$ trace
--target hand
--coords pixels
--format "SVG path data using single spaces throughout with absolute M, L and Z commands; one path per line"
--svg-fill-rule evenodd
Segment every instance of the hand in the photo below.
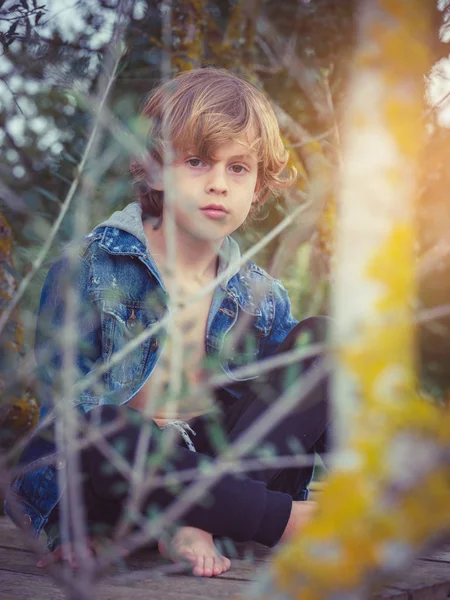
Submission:
M 46 567 L 53 564 L 66 560 L 73 569 L 78 567 L 74 549 L 71 542 L 67 542 L 56 547 L 54 551 L 45 555 L 37 562 L 36 566 L 40 568 Z M 93 557 L 97 554 L 99 547 L 98 539 L 93 538 L 87 538 L 89 557 Z
M 73 547 L 71 542 L 59 545 L 53 552 L 46 555 L 39 560 L 36 565 L 37 567 L 42 568 L 66 560 L 73 569 L 78 568 L 78 566 Z M 89 557 L 93 558 L 98 555 L 105 544 L 105 539 L 89 537 L 87 540 Z M 128 556 L 130 552 L 123 548 L 120 553 L 121 557 L 124 558 Z

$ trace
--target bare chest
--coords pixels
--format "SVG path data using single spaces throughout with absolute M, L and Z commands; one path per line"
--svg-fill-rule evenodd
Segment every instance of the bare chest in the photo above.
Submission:
M 168 332 L 168 342 L 169 348 L 177 339 L 185 354 L 184 358 L 189 365 L 194 367 L 203 359 L 205 352 L 205 341 L 208 317 L 212 298 L 211 294 L 192 304 L 187 304 L 187 293 L 185 298 L 180 294 L 180 301 L 184 307 L 174 316 L 171 327 Z
M 158 406 L 160 397 L 170 396 L 173 387 L 180 389 L 190 388 L 199 383 L 202 377 L 205 354 L 205 341 L 208 319 L 212 298 L 212 293 L 193 303 L 189 304 L 188 298 L 193 295 L 193 291 L 188 289 L 181 289 L 177 300 L 185 307 L 180 310 L 176 311 L 167 330 L 167 336 L 162 354 L 149 380 L 132 400 L 129 404 L 140 411 L 148 407 L 150 401 L 153 406 Z M 175 412 L 171 403 L 151 411 L 157 416 L 170 419 L 180 415 L 180 410 L 186 415 L 193 416 L 204 411 L 192 400 L 187 397 L 184 406 L 178 406 Z

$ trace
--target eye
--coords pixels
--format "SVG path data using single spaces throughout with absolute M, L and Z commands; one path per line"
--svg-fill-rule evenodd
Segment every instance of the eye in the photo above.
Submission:
M 199 159 L 194 157 L 187 160 L 186 163 L 188 163 L 191 167 L 196 168 L 204 165 L 203 161 L 202 161 Z
M 238 174 L 242 174 L 243 172 L 247 172 L 248 170 L 244 165 L 236 164 L 231 166 L 232 172 Z

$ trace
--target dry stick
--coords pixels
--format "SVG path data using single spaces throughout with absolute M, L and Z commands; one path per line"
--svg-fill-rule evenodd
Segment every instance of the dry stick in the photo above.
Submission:
M 58 451 L 65 450 L 67 458 L 67 494 L 62 494 L 68 496 L 69 501 L 73 547 L 76 559 L 81 568 L 82 579 L 85 583 L 85 598 L 88 600 L 92 597 L 93 587 L 94 562 L 91 558 L 87 542 L 86 517 L 81 488 L 79 453 L 74 450 L 77 426 L 79 415 L 73 405 L 71 393 L 74 388 L 76 359 L 75 353 L 76 325 L 76 316 L 78 309 L 78 298 L 76 294 L 71 294 L 69 289 L 66 300 L 68 311 L 66 322 L 67 330 L 71 332 L 72 343 L 68 343 L 64 349 L 64 357 L 68 359 L 69 373 L 64 368 L 64 392 L 61 404 L 66 405 L 62 419 L 65 436 L 65 447 L 58 446 Z M 100 107 L 95 120 L 96 134 L 92 141 L 90 155 L 95 161 L 95 155 L 98 147 L 103 126 L 99 126 L 99 116 L 106 101 L 108 92 L 116 78 L 119 64 L 124 52 L 120 48 L 128 20 L 133 11 L 135 0 L 119 0 L 116 12 L 117 16 L 110 42 L 111 51 L 107 55 L 104 67 L 99 79 L 96 104 Z M 75 217 L 75 236 L 77 240 L 81 232 L 86 230 L 87 223 L 85 201 L 93 189 L 93 182 L 85 178 L 83 181 L 84 185 L 79 200 L 80 205 Z M 75 252 L 70 257 L 71 266 L 75 267 Z M 55 425 L 58 433 L 58 418 Z
M 272 23 L 264 17 L 258 16 L 256 23 L 256 28 L 259 38 L 265 41 L 265 48 L 270 48 L 270 54 L 275 60 L 277 64 L 283 66 L 297 82 L 300 87 L 313 105 L 319 116 L 324 116 L 326 109 L 326 101 L 323 94 L 317 85 L 315 72 L 307 67 L 300 58 L 292 53 L 287 53 L 285 43 L 281 41 L 281 37 Z M 269 46 L 270 41 L 271 47 Z
M 65 468 L 57 471 L 58 486 L 60 490 L 65 490 L 61 497 L 59 515 L 62 538 L 71 541 L 71 545 L 63 545 L 63 554 L 73 552 L 82 574 L 81 581 L 82 589 L 78 590 L 77 597 L 89 600 L 93 594 L 94 562 L 91 558 L 87 541 L 86 515 L 81 490 L 79 455 L 74 449 L 77 432 L 77 412 L 73 405 L 71 394 L 76 380 L 76 349 L 77 330 L 76 316 L 79 309 L 77 295 L 68 287 L 65 300 L 66 310 L 63 331 L 64 340 L 63 349 L 63 396 L 56 404 L 55 436 L 58 454 L 65 456 L 66 463 Z M 113 50 L 108 56 L 104 70 L 104 75 L 100 79 L 99 88 L 100 106 L 106 99 L 105 91 L 109 90 L 116 77 L 118 66 L 123 53 L 118 51 L 118 42 L 112 45 Z M 85 199 L 93 191 L 93 182 L 83 176 L 81 192 L 78 199 L 79 205 L 75 215 L 75 240 L 87 227 Z M 89 158 L 94 161 L 102 129 L 98 126 L 90 147 Z M 117 30 L 122 26 L 123 12 L 128 0 L 121 0 L 118 7 L 119 15 L 113 38 L 117 38 Z M 69 255 L 69 268 L 73 274 L 76 265 L 77 255 L 73 250 Z
M 64 392 L 61 400 L 55 406 L 57 416 L 55 426 L 57 451 L 67 458 L 65 469 L 57 471 L 58 485 L 61 489 L 68 489 L 61 499 L 60 521 L 63 540 L 68 538 L 71 529 L 75 557 L 83 573 L 84 596 L 89 599 L 92 595 L 93 575 L 93 562 L 86 542 L 87 538 L 85 509 L 80 492 L 79 475 L 80 471 L 76 440 L 78 427 L 77 416 L 71 403 L 70 392 L 76 380 L 76 362 L 75 351 L 77 336 L 76 315 L 79 308 L 76 295 L 69 286 L 66 292 L 66 306 L 65 325 L 62 333 L 65 333 L 63 374 Z M 74 239 L 78 240 L 87 227 L 87 209 L 85 199 L 91 196 L 95 184 L 93 178 L 83 176 L 75 218 Z M 101 130 L 99 130 L 92 145 L 89 158 L 96 165 L 95 180 L 99 180 L 116 156 L 116 152 L 106 152 L 101 160 L 96 156 Z M 77 247 L 75 246 L 68 252 L 69 268 L 73 273 L 76 267 L 76 257 Z M 110 78 L 114 79 L 121 56 L 118 54 L 110 70 Z M 99 83 L 99 89 L 107 88 L 107 81 L 103 86 Z M 109 72 L 106 66 L 105 73 Z
M 98 368 L 95 372 L 89 375 L 75 386 L 75 390 L 77 394 L 86 390 L 99 376 L 104 374 L 113 366 L 119 363 L 129 352 L 133 350 L 157 332 L 166 326 L 169 320 L 177 315 L 194 303 L 198 301 L 211 292 L 219 284 L 226 280 L 228 275 L 228 269 L 227 269 L 201 290 L 187 299 L 186 304 L 182 307 L 174 307 L 170 314 L 167 315 L 146 330 L 141 333 L 128 343 L 125 347 L 106 363 Z M 288 226 L 292 223 L 295 218 L 302 214 L 304 207 L 300 206 L 293 210 L 291 214 L 286 217 L 282 221 L 241 257 L 238 261 L 234 261 L 230 266 L 230 269 L 240 266 L 246 262 L 268 244 Z
M 100 120 L 97 120 L 90 135 L 84 152 L 81 160 L 77 168 L 77 172 L 59 212 L 58 216 L 42 248 L 37 257 L 32 264 L 32 268 L 22 280 L 14 296 L 0 318 L 0 336 L 12 313 L 25 292 L 30 282 L 41 266 L 44 260 L 60 226 L 69 208 L 75 193 L 82 178 L 83 171 L 86 165 L 86 162 L 100 126 Z M 100 101 L 100 110 L 104 104 L 114 81 L 110 79 L 106 90 Z
M 419 323 L 425 323 L 432 320 L 442 318 L 450 315 L 450 304 L 446 304 L 448 305 L 443 305 L 427 309 L 423 309 L 419 311 L 417 321 Z
M 19 368 L 11 378 L 9 378 L 7 384 L 1 389 L 5 392 L 12 388 L 18 383 L 23 382 L 27 383 L 31 375 L 33 375 L 38 366 L 34 354 L 34 349 L 30 349 L 24 356 Z M 97 179 L 108 170 L 117 156 L 116 153 L 106 153 L 101 159 L 97 159 L 96 166 L 96 177 Z M 41 351 L 40 356 L 40 363 L 46 364 L 51 358 L 53 353 L 53 348 L 49 348 L 45 351 Z M 82 245 L 85 241 L 81 240 L 81 242 L 77 242 L 69 248 L 69 252 L 75 252 L 75 249 Z M 0 194 L 1 192 L 1 183 L 0 185 Z
M 300 207 L 296 210 L 268 234 L 262 240 L 246 253 L 242 256 L 240 264 L 242 264 L 251 256 L 272 239 L 281 231 L 284 229 L 283 224 L 292 222 L 295 214 L 300 214 L 303 207 Z M 160 329 L 167 322 L 171 315 L 166 315 L 161 321 L 150 328 L 147 333 L 145 331 L 133 341 L 130 341 L 124 349 L 116 355 L 115 359 L 118 363 L 130 350 L 130 347 L 137 347 L 136 339 L 144 340 L 151 336 L 154 332 Z M 210 284 L 193 296 L 187 300 L 187 305 L 193 303 L 214 289 L 215 285 L 225 279 L 227 272 L 226 270 Z M 145 437 L 139 445 L 140 451 L 139 458 L 141 466 L 145 462 L 146 454 L 144 451 L 148 446 L 147 438 L 149 439 L 150 432 L 149 428 L 144 428 L 144 433 Z M 119 525 L 118 532 L 123 533 L 125 526 L 125 519 L 122 519 Z M 139 498 L 139 493 L 133 494 L 133 498 Z M 108 364 L 110 366 L 115 363 L 113 358 Z M 177 313 L 181 309 L 176 309 L 171 313 Z M 97 376 L 102 370 L 102 366 L 97 372 Z
M 225 470 L 223 474 L 227 474 L 248 473 L 252 471 L 257 471 L 269 468 L 276 469 L 313 466 L 315 462 L 315 456 L 303 454 L 298 456 L 279 456 L 249 459 L 240 459 L 238 463 L 231 459 L 225 458 L 219 459 Z M 144 501 L 154 490 L 167 486 L 176 485 L 183 483 L 187 483 L 194 480 L 196 484 L 200 484 L 203 480 L 209 482 L 210 476 L 209 472 L 215 468 L 215 463 L 207 467 L 203 466 L 170 473 L 163 475 L 146 476 L 147 483 L 142 485 L 140 491 L 140 502 Z M 136 512 L 131 514 L 129 518 L 135 525 L 139 525 L 145 530 L 148 525 L 148 520 L 141 514 Z M 114 538 L 118 544 L 123 536 L 116 532 Z M 320 455 L 323 458 L 329 457 L 329 453 Z
M 241 459 L 239 464 L 229 464 L 229 472 L 238 473 L 264 469 L 268 467 L 275 468 L 289 468 L 297 466 L 310 466 L 314 464 L 314 457 L 308 455 L 292 456 L 282 456 L 266 457 L 250 459 Z M 130 479 L 131 466 L 124 459 L 105 439 L 106 436 L 113 434 L 120 430 L 123 424 L 120 422 L 118 429 L 110 427 L 103 437 L 99 430 L 94 430 L 97 434 L 95 438 L 89 440 L 89 430 L 87 435 L 83 440 L 75 449 L 78 451 L 95 444 L 108 460 L 110 465 L 126 479 Z M 170 484 L 188 481 L 193 479 L 200 480 L 204 475 L 203 467 L 199 467 L 163 475 L 155 475 L 151 485 L 156 489 L 164 486 Z M 54 463 L 54 459 L 48 456 L 48 460 L 43 459 L 39 465 L 43 467 Z M 11 481 L 19 472 L 10 471 L 9 478 Z M 26 473 L 32 470 L 25 468 L 19 473 Z M 7 487 L 1 480 L 0 485 Z
M 233 459 L 224 458 L 220 459 L 226 469 L 226 473 L 247 473 L 253 471 L 263 470 L 269 468 L 288 468 L 312 466 L 315 462 L 314 455 L 304 455 L 294 456 L 279 456 L 260 458 L 240 459 L 238 463 L 232 461 Z M 151 489 L 157 489 L 169 485 L 189 482 L 195 479 L 196 483 L 200 483 L 203 480 L 211 478 L 206 468 L 202 466 L 162 475 L 156 475 L 149 484 L 143 486 L 143 493 L 148 495 L 151 484 Z M 208 466 L 208 469 L 215 469 L 215 464 Z M 322 456 L 330 456 L 326 454 Z
M 165 152 L 163 158 L 164 211 L 163 225 L 166 248 L 165 260 L 168 278 L 168 292 L 171 303 L 176 307 L 179 303 L 179 292 L 176 274 L 177 264 L 176 228 L 174 215 L 175 205 L 180 200 L 175 197 L 171 175 L 175 155 L 172 145 L 172 134 L 169 123 L 166 123 L 163 132 Z M 177 398 L 180 392 L 183 367 L 183 338 L 181 328 L 175 327 L 175 320 L 173 319 L 168 322 L 167 335 L 171 342 L 170 353 L 170 394 Z M 163 45 L 162 62 L 163 78 L 167 81 L 171 76 L 171 67 L 170 48 L 172 41 L 171 23 L 172 11 L 171 0 L 164 0 L 162 7 L 163 18 L 162 27 L 162 41 Z M 169 397 L 171 408 L 176 414 L 176 403 Z
M 78 452 L 92 445 L 96 445 L 115 468 L 127 478 L 129 474 L 130 467 L 119 453 L 106 443 L 105 438 L 118 432 L 123 426 L 124 422 L 119 419 L 115 421 L 97 426 L 91 422 L 83 423 L 84 438 L 75 441 L 74 450 Z M 268 358 L 264 359 L 234 370 L 233 374 L 237 377 L 241 378 L 264 374 L 274 369 L 290 365 L 307 358 L 311 358 L 325 351 L 325 344 L 317 343 L 304 348 L 299 348 Z M 204 385 L 193 388 L 192 394 L 198 394 L 205 388 L 211 390 L 229 383 L 230 379 L 227 374 L 211 375 Z M 11 477 L 34 470 L 34 465 L 30 468 L 21 466 L 10 470 Z M 43 459 L 40 464 L 44 466 L 54 463 L 54 456 L 49 456 L 47 460 Z M 0 460 L 0 468 L 5 468 L 6 460 Z
M 92 134 L 85 152 L 85 153 L 79 166 L 79 171 L 76 178 L 73 183 L 70 189 L 66 200 L 63 205 L 58 219 L 47 242 L 47 249 L 44 245 L 44 248 L 34 265 L 34 267 L 27 279 L 29 280 L 24 280 L 21 285 L 9 308 L 8 315 L 6 315 L 6 319 L 22 295 L 32 277 L 39 267 L 53 238 L 58 226 L 62 219 L 68 207 L 73 196 L 78 183 L 80 178 L 81 173 L 86 161 L 87 156 L 89 152 L 92 141 L 94 137 Z M 95 124 L 94 133 L 98 127 L 101 119 L 97 119 Z M 118 363 L 122 357 L 116 357 Z M 278 232 L 272 232 L 274 237 Z M 292 214 L 290 220 L 292 220 L 293 216 Z M 271 236 L 268 236 L 268 239 L 271 239 Z M 203 296 L 206 291 L 203 290 Z M 252 251 L 256 251 L 254 247 Z M 280 232 L 283 229 L 279 228 Z M 128 351 L 129 351 L 133 348 L 129 348 Z M 109 83 L 111 85 L 111 79 Z M 110 364 L 107 366 L 111 366 L 111 362 Z M 2 324 L 0 320 L 0 325 Z M 97 376 L 99 374 L 97 371 Z M 126 353 L 122 354 L 125 355 Z
M 232 372 L 235 376 L 241 378 L 264 374 L 269 371 L 283 366 L 287 366 L 303 359 L 312 357 L 322 352 L 326 347 L 322 344 L 312 344 L 305 348 L 300 348 L 286 352 L 281 355 L 270 357 L 236 369 Z M 229 382 L 229 376 L 225 374 L 220 374 L 216 375 L 212 375 L 205 383 L 193 388 L 193 392 L 200 393 L 205 389 L 207 390 L 219 387 Z M 35 433 L 34 429 L 21 438 L 16 444 L 12 450 L 0 458 L 0 468 L 12 460 L 13 456 L 22 450 L 30 440 Z M 116 425 L 104 424 L 100 430 L 95 429 L 95 434 L 90 441 L 95 441 L 97 435 L 108 435 L 114 433 L 117 429 Z M 44 428 L 50 424 L 53 418 L 53 410 L 46 415 L 39 427 Z M 81 442 L 80 448 L 83 448 L 88 444 L 85 442 Z
M 334 128 L 331 128 L 321 134 L 319 134 L 312 136 L 308 134 L 309 138 L 302 141 L 291 143 L 286 144 L 286 149 L 295 148 L 301 148 L 311 143 L 318 142 L 325 140 L 331 136 L 335 134 Z
M 320 380 L 325 373 L 324 362 L 320 363 L 303 378 L 304 389 L 299 393 L 294 383 L 291 388 L 280 397 L 278 402 L 271 407 L 266 413 L 231 446 L 225 455 L 208 466 L 208 470 L 204 469 L 204 475 L 201 481 L 188 488 L 178 500 L 168 507 L 162 517 L 144 527 L 145 532 L 135 534 L 129 538 L 127 548 L 131 550 L 161 535 L 166 527 L 178 519 L 209 490 L 214 483 L 229 471 L 230 465 L 245 452 L 249 450 L 261 440 L 265 434 L 273 428 L 284 417 L 292 410 L 292 406 L 304 399 Z
M 8 505 L 15 523 L 19 531 L 19 534 L 23 540 L 39 559 L 46 557 L 45 548 L 41 541 L 33 536 L 21 525 L 23 517 L 23 513 L 12 495 L 8 495 Z M 77 579 L 73 579 L 70 573 L 68 573 L 58 565 L 49 565 L 50 575 L 65 588 L 73 592 L 82 594 L 78 597 L 83 597 L 83 583 Z M 4 469 L 3 465 L 0 465 L 0 489 L 5 497 L 10 491 L 11 480 L 10 473 Z
M 163 327 L 168 318 L 166 316 L 162 321 L 148 331 L 146 335 L 141 334 L 138 338 L 139 342 L 131 342 L 113 359 L 108 364 L 107 368 L 102 367 L 93 375 L 82 380 L 80 385 L 75 387 L 75 391 L 78 387 L 78 393 L 85 390 L 96 381 L 101 372 L 106 372 L 111 365 L 119 361 L 127 354 L 126 349 L 128 352 L 142 341 L 149 337 L 157 330 Z M 243 255 L 239 263 L 242 264 L 255 254 L 288 226 L 293 221 L 295 217 L 302 213 L 303 207 L 299 207 L 287 217 L 252 248 Z M 226 271 L 217 277 L 215 281 L 195 295 L 188 300 L 189 303 L 194 302 L 213 289 L 217 283 L 219 283 L 227 277 Z M 43 424 L 51 422 L 51 412 L 45 420 Z M 175 314 L 181 309 L 175 309 Z M 17 445 L 14 450 L 17 451 Z
M 298 246 L 310 239 L 330 192 L 330 163 L 326 157 L 318 152 L 306 154 L 303 159 L 309 175 L 309 188 L 308 199 L 304 206 L 303 218 L 300 226 L 291 229 L 280 244 L 272 259 L 269 271 L 275 278 L 281 270 L 286 257 L 290 253 L 285 251 L 286 247 L 290 249 L 293 245 Z M 310 134 L 279 105 L 272 103 L 274 111 L 281 128 L 288 137 L 303 141 L 307 143 L 312 141 Z
M 427 276 L 435 269 L 438 268 L 438 263 L 450 254 L 450 245 L 447 241 L 441 240 L 434 245 L 420 258 L 417 273 L 419 280 L 423 280 Z
M 230 464 L 261 441 L 266 434 L 291 412 L 294 407 L 302 402 L 306 397 L 330 371 L 330 365 L 326 359 L 322 359 L 319 363 L 312 367 L 309 372 L 298 380 L 299 386 L 295 381 L 264 414 L 229 448 L 223 457 L 218 457 L 208 468 L 201 481 L 192 485 L 173 503 L 167 508 L 162 516 L 149 523 L 145 530 L 131 535 L 126 542 L 127 551 L 132 551 L 162 534 L 165 528 L 176 521 L 204 495 L 221 477 L 227 473 Z M 104 556 L 99 558 L 98 565 L 99 569 L 120 556 L 121 548 L 117 543 Z
M 89 374 L 74 386 L 72 396 L 76 397 L 95 383 L 101 375 L 105 373 L 113 366 L 119 363 L 129 353 L 165 326 L 169 320 L 180 313 L 194 303 L 198 301 L 211 292 L 216 286 L 227 279 L 229 269 L 226 269 L 200 291 L 189 297 L 183 307 L 176 307 L 167 315 L 146 330 L 141 333 L 132 340 L 106 363 L 99 367 L 93 372 Z M 249 260 L 276 237 L 297 218 L 302 214 L 304 207 L 300 206 L 293 210 L 291 214 L 285 217 L 282 221 L 251 248 L 241 256 L 239 260 L 232 263 L 229 268 L 232 269 L 239 267 L 244 264 Z M 50 411 L 40 425 L 42 427 L 50 424 L 53 418 L 53 411 Z M 16 452 L 18 444 L 2 458 L 5 462 L 11 459 Z M 33 432 L 22 438 L 29 441 Z M 20 446 L 24 447 L 25 443 L 21 439 Z M 0 456 L 0 463 L 3 461 Z
M 299 246 L 310 238 L 325 204 L 328 195 L 330 191 L 330 172 L 331 162 L 322 154 L 308 152 L 302 157 L 310 177 L 310 188 L 309 199 L 305 207 L 307 222 L 302 221 L 302 227 L 300 232 L 295 229 L 287 232 L 286 238 L 279 246 L 270 264 L 269 272 L 275 276 L 280 272 L 286 255 L 285 248 L 289 249 L 294 245 Z M 286 58 L 282 45 L 277 40 L 276 30 L 264 19 L 260 19 L 258 41 L 272 66 L 288 63 L 295 66 L 295 74 L 297 81 L 304 92 L 314 104 L 313 96 L 317 96 L 317 83 L 312 81 L 307 75 L 308 71 L 303 68 L 298 58 L 292 54 L 290 58 Z M 272 100 L 272 105 L 281 129 L 286 132 L 287 138 L 296 138 L 299 142 L 291 147 L 301 147 L 318 142 L 321 136 L 316 137 L 311 135 L 302 125 L 295 120 L 280 106 Z M 263 34 L 270 31 L 270 38 L 277 49 L 275 53 L 269 47 Z M 319 113 L 324 111 L 325 103 L 321 101 L 315 106 Z M 328 109 L 332 108 L 332 99 L 327 96 Z M 332 130 L 337 141 L 339 134 L 335 126 Z M 328 136 L 330 132 L 326 132 L 322 137 Z
M 164 233 L 165 253 L 164 259 L 165 281 L 171 304 L 175 306 L 179 305 L 179 292 L 176 274 L 177 270 L 177 257 L 176 228 L 174 216 L 175 203 L 180 200 L 175 197 L 172 182 L 172 166 L 174 159 L 174 154 L 171 141 L 172 134 L 169 123 L 166 123 L 163 132 L 164 144 L 163 171 L 164 207 L 162 227 Z M 142 426 L 138 437 L 135 457 L 130 476 L 130 486 L 125 509 L 117 526 L 115 535 L 120 536 L 125 534 L 130 523 L 127 516 L 139 513 L 141 498 L 139 489 L 144 476 L 147 462 L 148 450 L 151 441 L 152 427 L 149 423 Z M 170 410 L 176 413 L 177 409 L 176 403 L 180 393 L 183 369 L 183 332 L 175 324 L 175 319 L 169 319 L 167 329 L 167 338 L 170 342 L 170 352 L 169 359 L 170 369 L 169 394 Z M 163 46 L 162 63 L 163 79 L 167 81 L 171 75 L 170 47 L 172 40 L 171 23 L 172 9 L 170 0 L 165 0 L 161 8 L 162 12 L 162 40 Z M 146 404 L 145 411 L 146 415 L 153 408 L 158 394 L 156 382 L 152 389 L 151 401 Z M 147 475 L 150 479 L 153 474 L 152 470 Z
M 288 215 L 273 229 L 243 255 L 240 260 L 232 263 L 229 268 L 219 275 L 209 284 L 199 292 L 187 299 L 183 307 L 174 307 L 171 313 L 128 343 L 120 352 L 115 354 L 109 361 L 86 378 L 81 381 L 73 392 L 80 393 L 88 388 L 98 377 L 107 372 L 109 368 L 117 364 L 129 353 L 166 325 L 171 319 L 212 291 L 219 284 L 226 280 L 229 270 L 242 266 L 288 227 L 291 223 L 308 209 L 309 205 L 303 205 L 297 207 Z M 62 211 L 50 233 L 46 244 L 36 260 L 33 264 L 33 268 L 22 282 L 16 294 L 17 298 L 13 298 L 14 304 L 7 308 L 8 317 L 22 296 L 29 282 L 40 267 L 63 218 L 67 210 L 80 180 L 81 174 L 86 162 L 87 152 L 92 143 L 94 130 L 90 137 L 85 152 L 78 168 L 78 173 L 62 206 Z M 135 136 L 129 134 L 110 112 L 103 102 L 98 108 L 99 110 L 95 124 L 96 128 L 101 124 L 107 126 L 110 133 L 132 153 L 141 152 L 145 150 Z M 3 317 L 0 324 L 4 326 Z M 87 107 L 92 109 L 92 103 Z
M 74 470 L 73 477 L 68 477 L 68 495 L 63 494 L 61 516 L 63 529 L 68 533 L 67 508 L 63 499 L 67 497 L 71 499 L 71 512 L 74 524 L 73 530 L 75 535 L 75 551 L 79 550 L 81 562 L 87 576 L 81 579 L 82 585 L 76 592 L 73 588 L 68 590 L 70 595 L 76 594 L 78 598 L 91 598 L 92 571 L 87 560 L 84 543 L 86 536 L 83 530 L 84 517 L 80 500 L 77 472 L 77 455 L 71 452 L 71 444 L 74 434 L 73 417 L 70 404 L 67 409 L 56 422 L 56 432 L 57 444 L 60 450 L 66 441 L 67 458 Z M 13 310 L 21 298 L 32 278 L 39 268 L 43 261 L 75 194 L 78 185 L 82 178 L 83 171 L 100 129 L 100 120 L 96 119 L 76 175 L 47 240 L 43 247 L 30 272 L 22 281 L 16 293 L 0 319 L 0 334 L 3 329 Z M 71 384 L 74 379 L 74 349 L 70 342 L 71 334 L 64 355 L 64 380 L 67 392 L 63 395 L 62 402 L 65 398 L 70 399 Z M 127 0 L 121 0 L 118 7 L 118 21 L 112 38 L 114 49 L 123 33 L 124 24 L 124 8 L 132 7 L 134 3 Z M 108 76 L 104 91 L 100 98 L 99 109 L 101 111 L 113 83 L 121 56 L 115 57 L 111 76 Z M 71 300 L 72 295 L 68 294 L 68 308 L 72 318 L 67 320 L 65 330 L 69 333 L 73 333 L 75 316 L 75 299 Z M 58 470 L 60 486 L 64 483 Z
M 338 158 L 339 170 L 342 170 L 344 162 L 342 151 L 342 145 L 341 138 L 338 121 L 336 115 L 336 111 L 329 83 L 329 78 L 325 76 L 324 81 L 325 95 L 329 111 L 332 116 L 333 120 L 333 130 L 335 141 L 336 152 Z

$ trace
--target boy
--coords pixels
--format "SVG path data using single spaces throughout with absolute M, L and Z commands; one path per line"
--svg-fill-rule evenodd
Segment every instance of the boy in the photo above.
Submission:
M 139 203 L 132 203 L 93 230 L 82 249 L 75 288 L 78 293 L 80 349 L 76 357 L 81 378 L 100 365 L 112 364 L 102 377 L 103 389 L 91 388 L 82 392 L 75 402 L 89 423 L 100 424 L 123 418 L 121 430 L 106 436 L 110 444 L 122 443 L 124 459 L 133 465 L 142 422 L 151 421 L 152 433 L 146 449 L 149 459 L 158 452 L 158 444 L 169 431 L 179 431 L 176 450 L 158 470 L 163 473 L 195 468 L 219 450 L 210 433 L 218 424 L 224 431 L 228 442 L 233 443 L 266 411 L 267 405 L 283 393 L 287 379 L 292 380 L 292 370 L 279 368 L 263 378 L 233 376 L 235 368 L 292 348 L 300 334 L 307 332 L 314 341 L 323 340 L 325 323 L 316 317 L 300 324 L 292 317 L 288 296 L 281 284 L 251 262 L 239 267 L 240 251 L 231 235 L 265 200 L 270 193 L 293 183 L 295 172 L 286 168 L 287 156 L 271 105 L 253 85 L 225 71 L 208 68 L 186 72 L 157 88 L 141 111 L 149 123 L 149 155 L 133 161 L 131 167 L 139 192 Z M 230 568 L 230 561 L 216 550 L 212 535 L 232 537 L 236 541 L 255 540 L 270 546 L 285 540 L 311 516 L 312 503 L 295 501 L 306 499 L 311 470 L 266 468 L 243 476 L 226 475 L 210 490 L 211 504 L 191 507 L 183 517 L 183 524 L 170 539 L 160 540 L 159 551 L 175 560 L 188 560 L 195 575 L 206 576 L 219 575 Z M 15 520 L 29 526 L 36 535 L 45 527 L 53 554 L 43 564 L 62 557 L 61 539 L 52 535 L 58 520 L 58 503 L 65 490 L 57 488 L 55 473 L 42 466 L 18 478 L 13 484 L 7 508 Z M 113 526 L 126 502 L 129 482 L 115 467 L 105 470 L 105 457 L 94 443 L 80 452 L 84 496 L 89 522 L 103 521 Z M 36 341 L 36 356 L 45 373 L 48 394 L 54 389 L 63 351 L 54 335 L 64 322 L 64 260 L 52 267 L 43 289 Z M 309 454 L 323 447 L 324 433 L 328 424 L 326 386 L 324 381 L 308 395 L 308 407 L 285 418 L 263 439 L 281 455 L 292 454 L 292 439 Z M 229 380 L 212 399 L 188 393 L 205 378 L 207 360 L 218 362 Z M 173 327 L 156 331 L 114 363 L 114 356 L 139 334 L 151 328 L 175 308 L 174 299 L 184 309 L 175 313 Z M 170 490 L 160 489 L 150 491 L 140 508 L 143 514 L 169 506 L 174 496 Z M 54 452 L 38 434 L 21 459 L 24 464 Z M 297 375 L 313 366 L 311 359 L 294 366 Z M 224 280 L 217 286 L 210 285 L 218 275 Z M 168 361 L 185 357 L 184 365 Z M 169 210 L 175 227 L 170 231 Z M 12 510 L 13 501 L 22 511 Z M 199 294 L 209 285 L 210 293 Z M 198 293 L 197 302 L 188 303 Z

